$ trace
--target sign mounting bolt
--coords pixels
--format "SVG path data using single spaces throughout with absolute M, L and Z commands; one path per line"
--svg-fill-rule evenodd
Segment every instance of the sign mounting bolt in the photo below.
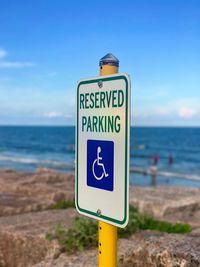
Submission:
M 102 81 L 98 81 L 98 85 L 100 89 L 101 88 L 103 87 L 103 82 Z
M 97 210 L 97 215 L 100 216 L 102 214 L 100 209 Z

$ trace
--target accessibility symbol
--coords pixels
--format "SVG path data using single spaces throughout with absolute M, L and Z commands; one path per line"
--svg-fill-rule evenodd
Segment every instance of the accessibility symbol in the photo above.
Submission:
M 97 151 L 97 158 L 94 160 L 92 168 L 93 173 L 94 177 L 98 180 L 101 180 L 104 176 L 106 177 L 110 176 L 108 175 L 110 174 L 106 173 L 104 163 L 101 163 L 100 160 L 102 160 L 102 157 L 100 157 L 101 148 L 102 147 L 98 146 Z M 102 172 L 99 178 L 98 175 L 97 177 L 95 170 L 95 165 L 102 167 Z
M 114 187 L 113 174 L 114 158 L 114 145 L 113 141 L 90 140 L 89 140 L 87 142 L 87 185 L 93 187 L 110 191 L 113 191 Z

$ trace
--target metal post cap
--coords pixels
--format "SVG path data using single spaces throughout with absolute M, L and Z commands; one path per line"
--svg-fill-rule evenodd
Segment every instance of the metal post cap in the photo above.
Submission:
M 105 65 L 109 65 L 119 67 L 119 60 L 111 53 L 106 54 L 105 56 L 101 58 L 99 62 L 99 66 Z

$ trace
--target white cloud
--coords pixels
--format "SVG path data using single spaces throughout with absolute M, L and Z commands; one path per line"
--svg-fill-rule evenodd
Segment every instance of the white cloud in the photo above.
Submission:
M 67 119 L 71 118 L 71 116 L 61 112 L 57 112 L 54 111 L 45 113 L 44 114 L 43 116 L 51 119 L 56 118 L 67 118 Z
M 193 108 L 183 107 L 179 109 L 178 114 L 181 118 L 191 118 L 193 117 L 197 114 L 197 110 Z
M 34 66 L 34 64 L 30 62 L 15 62 L 5 61 L 1 62 L 0 60 L 0 68 L 23 68 L 30 67 Z
M 25 62 L 15 61 L 11 61 L 5 60 L 6 55 L 7 57 L 7 52 L 5 50 L 1 49 L 0 50 L 0 68 L 4 68 L 8 69 L 13 68 L 22 68 L 31 67 L 35 65 L 36 64 L 34 64 L 30 62 Z
M 152 109 L 152 113 L 154 113 L 154 110 L 156 115 L 165 116 L 171 115 L 176 116 L 177 116 L 180 118 L 191 118 L 200 113 L 200 108 L 199 104 L 200 100 L 197 96 L 197 98 L 182 98 L 169 102 L 162 106 L 155 108 L 157 109 Z
M 156 104 L 145 107 L 145 105 L 141 106 L 140 107 L 137 103 L 134 107 L 132 117 L 132 123 L 139 125 L 169 125 L 173 126 L 180 125 L 199 125 L 200 117 L 200 98 L 198 97 L 179 98 L 171 101 L 167 101 L 161 105 L 157 106 Z
M 52 111 L 54 112 L 49 112 L 44 114 L 44 118 L 45 117 L 51 118 L 62 117 L 62 113 L 58 112 L 56 112 Z

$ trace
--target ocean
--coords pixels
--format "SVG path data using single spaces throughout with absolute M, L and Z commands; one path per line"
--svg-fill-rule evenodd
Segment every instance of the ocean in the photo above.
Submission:
M 156 127 L 131 127 L 130 158 L 130 184 L 140 186 L 147 186 L 151 185 L 151 176 L 149 170 L 153 163 L 153 158 L 156 153 L 158 157 L 156 181 L 157 185 L 184 186 L 200 187 L 200 128 L 178 128 Z M 32 172 L 39 168 L 49 168 L 64 172 L 74 171 L 75 151 L 75 127 L 48 127 L 4 126 L 0 126 L 0 168 L 6 168 Z M 173 157 L 170 165 L 169 161 L 169 156 Z

